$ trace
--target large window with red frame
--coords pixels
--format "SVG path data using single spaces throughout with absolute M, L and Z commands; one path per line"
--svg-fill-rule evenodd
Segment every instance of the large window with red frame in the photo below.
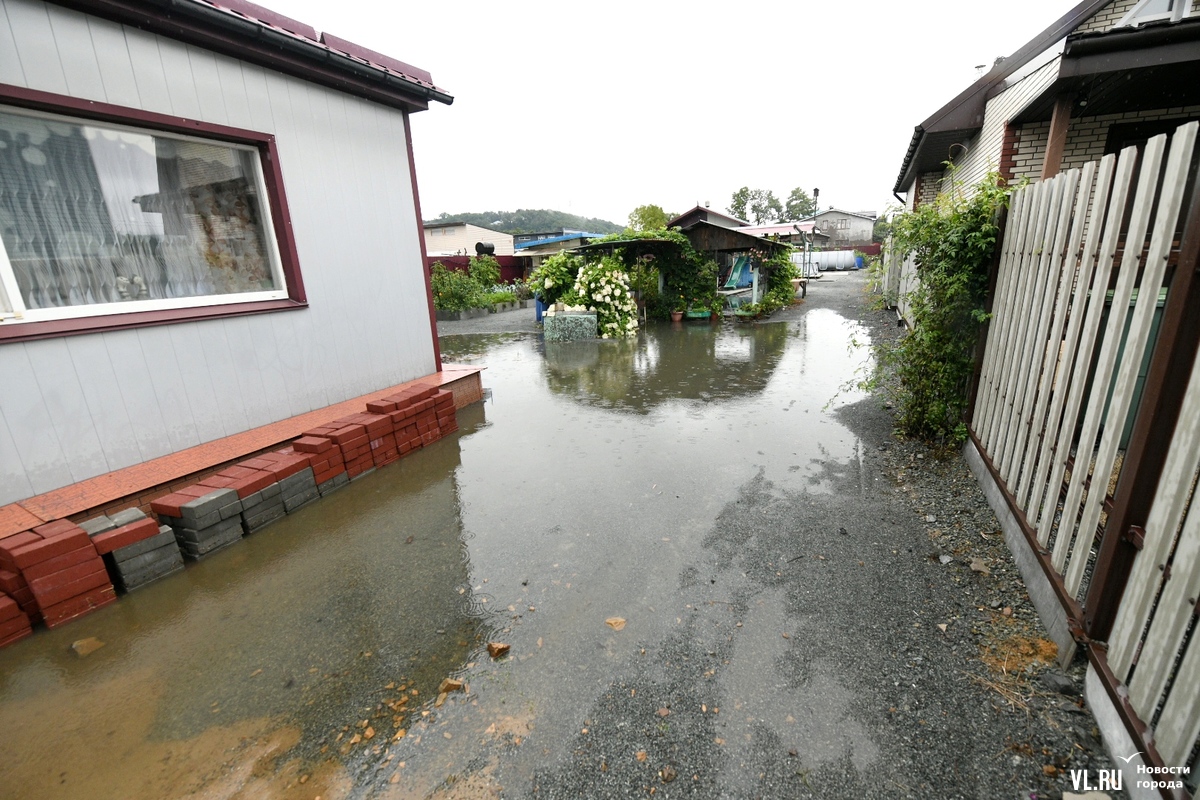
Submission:
M 258 149 L 253 146 L 0 105 L 0 325 L 27 322 L 282 299 L 288 296 Z

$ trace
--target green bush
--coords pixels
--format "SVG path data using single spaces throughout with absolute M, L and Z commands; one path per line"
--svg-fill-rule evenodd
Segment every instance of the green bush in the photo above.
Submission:
M 470 277 L 485 290 L 499 283 L 501 276 L 501 269 L 497 260 L 493 256 L 484 255 L 471 258 L 469 268 Z
M 494 305 L 506 303 L 512 303 L 517 301 L 517 296 L 514 292 L 505 290 L 488 292 L 483 296 L 487 305 Z
M 583 305 L 596 310 L 599 331 L 602 338 L 612 338 L 637 335 L 637 308 L 622 261 L 614 256 L 607 256 L 597 261 L 589 263 L 581 270 L 572 293 L 578 297 Z
M 535 293 L 539 295 L 544 303 L 548 306 L 560 301 L 573 287 L 583 262 L 581 258 L 561 251 L 547 259 L 530 274 L 530 283 Z
M 999 215 L 1010 197 L 997 173 L 991 173 L 966 197 L 955 189 L 912 211 L 894 218 L 892 232 L 899 257 L 914 256 L 919 282 L 909 296 L 914 322 L 913 330 L 892 348 L 877 346 L 877 364 L 894 369 L 899 380 L 898 415 L 901 428 L 908 435 L 936 443 L 960 444 L 968 435 L 964 420 L 980 327 L 987 319 L 985 308 L 989 266 L 997 244 Z
M 484 290 L 468 273 L 449 269 L 440 262 L 435 262 L 431 272 L 431 285 L 435 308 L 439 310 L 457 311 L 486 306 Z

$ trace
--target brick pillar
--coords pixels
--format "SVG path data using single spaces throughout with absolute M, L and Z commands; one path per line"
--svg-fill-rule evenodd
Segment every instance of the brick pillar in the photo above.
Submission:
M 1019 138 L 1019 129 L 1009 121 L 1005 126 L 998 169 L 1002 185 L 1008 185 L 1014 177 L 1017 145 Z

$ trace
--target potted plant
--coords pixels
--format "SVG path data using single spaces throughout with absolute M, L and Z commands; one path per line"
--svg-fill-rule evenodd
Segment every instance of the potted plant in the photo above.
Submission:
M 670 313 L 672 322 L 677 322 L 681 321 L 685 310 L 687 307 L 687 303 L 685 299 L 682 295 L 679 295 L 674 302 Z

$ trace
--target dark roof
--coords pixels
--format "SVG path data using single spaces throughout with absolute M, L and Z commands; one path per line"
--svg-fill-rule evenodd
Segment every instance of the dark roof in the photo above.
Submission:
M 1021 123 L 1050 120 L 1056 96 L 1067 94 L 1076 96 L 1071 116 L 1116 114 L 1145 110 L 1200 105 L 1200 16 L 1174 22 L 1166 20 L 1073 35 L 1067 38 L 1056 81 L 1016 115 L 1012 122 Z
M 430 73 L 327 33 L 320 34 L 312 27 L 245 0 L 95 0 L 51 0 L 59 4 L 254 63 L 394 107 L 412 111 L 427 109 L 429 100 L 450 104 L 454 99 L 433 83 Z
M 915 128 L 893 191 L 905 191 L 918 174 L 936 169 L 948 159 L 950 147 L 975 135 L 982 126 L 987 99 L 997 87 L 1046 49 L 1066 36 L 1112 0 L 1083 0 L 1010 56 L 994 65 L 991 70 Z
M 777 250 L 786 249 L 790 246 L 784 243 L 743 232 L 738 228 L 729 228 L 704 221 L 698 221 L 681 229 L 697 251 L 706 252 L 740 252 L 757 249 Z
M 698 212 L 702 212 L 706 215 L 713 215 L 738 223 L 739 226 L 747 226 L 751 224 L 748 221 L 740 219 L 729 214 L 718 211 L 709 207 L 701 206 L 698 205 L 679 215 L 667 223 L 667 228 L 677 227 L 686 218 Z

